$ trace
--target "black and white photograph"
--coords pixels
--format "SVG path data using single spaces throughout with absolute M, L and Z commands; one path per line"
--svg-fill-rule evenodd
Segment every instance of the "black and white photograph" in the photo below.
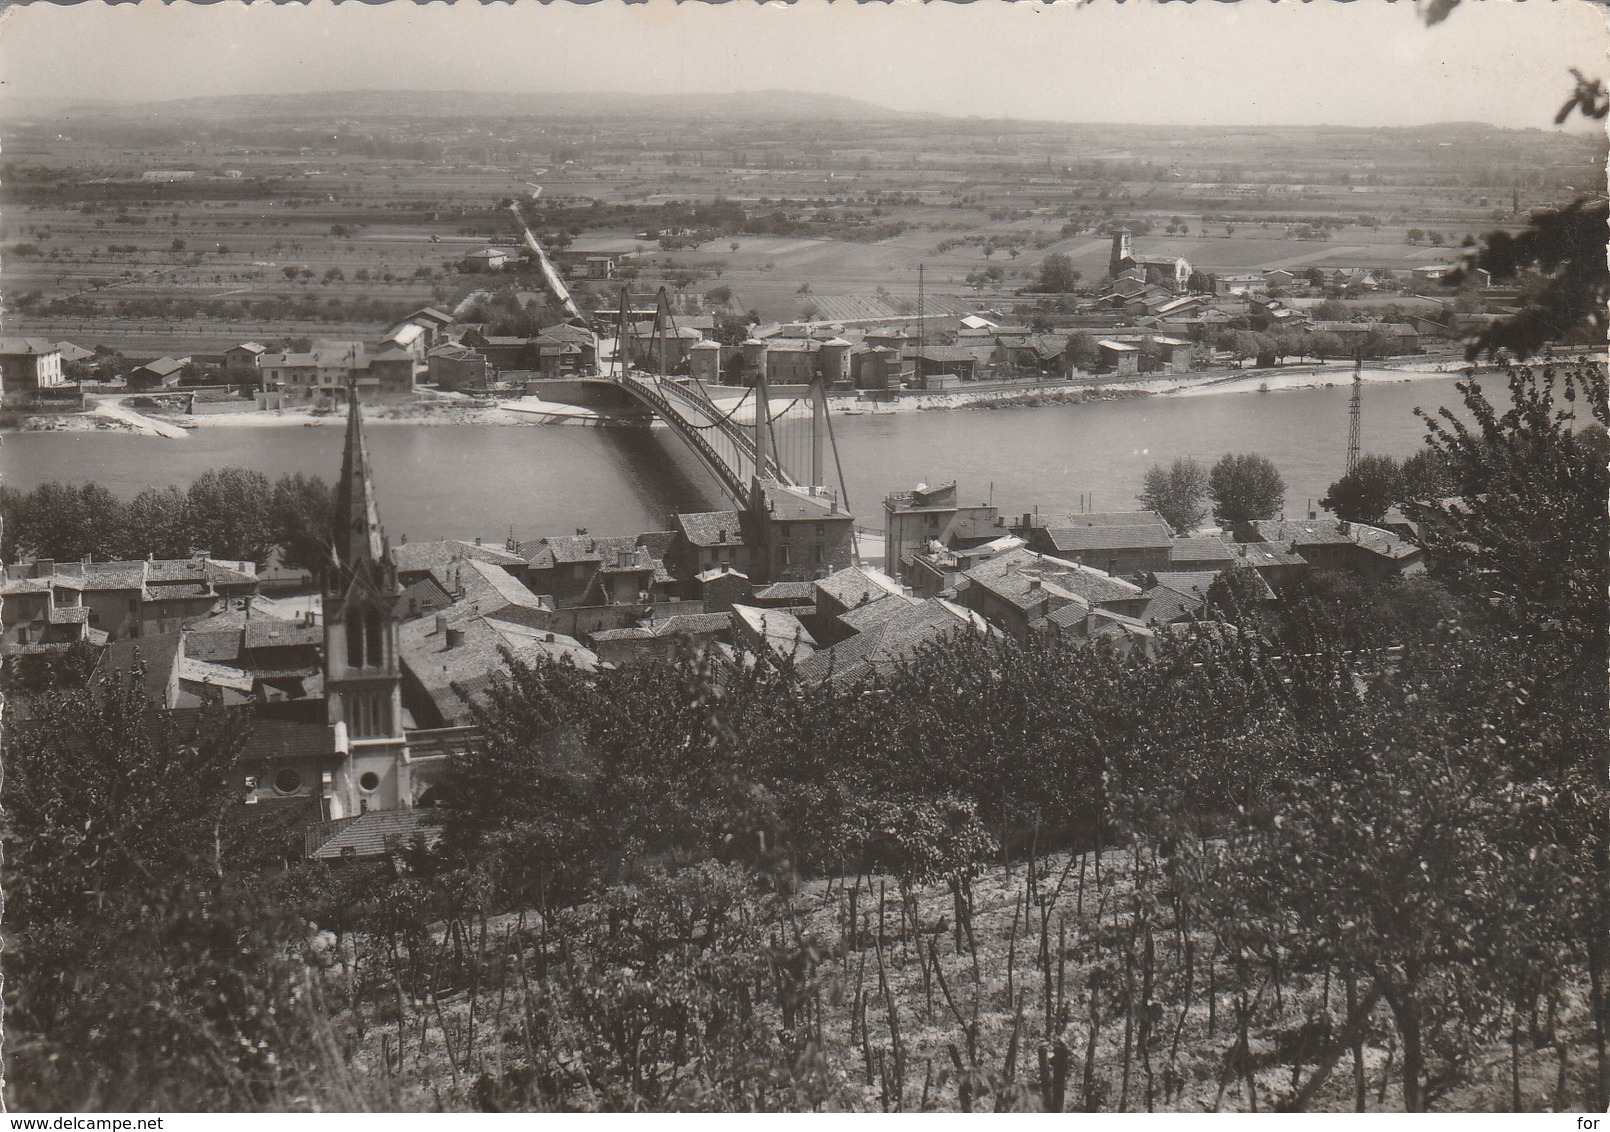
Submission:
M 12 1127 L 184 1131 L 181 1114 L 520 1113 L 668 1113 L 1529 1114 L 1527 1126 L 1590 1132 L 1610 1105 L 1610 399 L 1606 373 L 1610 8 L 1588 0 L 636 3 L 134 3 L 0 9 L 0 867 L 5 1111 L 53 1118 Z

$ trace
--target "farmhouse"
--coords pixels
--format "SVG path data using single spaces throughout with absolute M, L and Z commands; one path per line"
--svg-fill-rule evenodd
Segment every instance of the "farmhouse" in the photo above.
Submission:
M 468 254 L 461 261 L 462 270 L 474 273 L 500 271 L 517 257 L 507 248 L 488 247 Z
M 176 359 L 169 357 L 162 357 L 131 370 L 127 378 L 127 385 L 132 390 L 145 390 L 170 387 L 177 384 L 189 359 Z
M 43 389 L 59 387 L 64 384 L 61 349 L 54 343 L 32 338 L 7 337 L 0 339 L 0 386 L 6 396 L 30 394 Z
M 441 389 L 455 391 L 485 390 L 492 379 L 486 356 L 471 348 L 450 345 L 431 350 L 427 357 L 429 380 Z
M 228 370 L 237 372 L 245 370 L 259 371 L 262 357 L 268 353 L 267 347 L 255 342 L 245 342 L 227 349 L 224 353 L 224 367 Z

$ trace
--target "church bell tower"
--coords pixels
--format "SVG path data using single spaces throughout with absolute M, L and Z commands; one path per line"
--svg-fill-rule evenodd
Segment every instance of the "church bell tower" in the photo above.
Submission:
M 1126 227 L 1122 227 L 1113 232 L 1109 269 L 1111 275 L 1115 276 L 1125 267 L 1125 261 L 1133 259 L 1132 232 Z
M 388 543 L 380 523 L 356 388 L 351 390 L 342 468 L 331 531 L 332 558 L 323 601 L 325 632 L 325 689 L 327 720 L 334 730 L 337 753 L 346 755 L 328 790 L 331 817 L 353 816 L 366 811 L 398 809 L 411 804 L 401 698 L 402 677 L 399 650 L 399 604 L 401 589 Z

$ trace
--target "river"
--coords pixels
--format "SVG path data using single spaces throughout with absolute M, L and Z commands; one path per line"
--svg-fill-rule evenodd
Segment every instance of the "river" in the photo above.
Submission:
M 1345 464 L 1349 391 L 1344 381 L 1336 386 L 1260 393 L 1132 398 L 1077 405 L 834 416 L 850 506 L 865 527 L 882 528 L 881 499 L 891 491 L 956 479 L 965 503 L 995 501 L 1007 515 L 1038 507 L 1044 511 L 1133 509 L 1147 467 L 1187 455 L 1208 464 L 1228 451 L 1260 453 L 1274 462 L 1287 483 L 1286 514 L 1296 516 L 1322 496 Z M 668 431 L 542 426 L 380 424 L 367 430 L 383 520 L 393 539 L 490 538 L 571 533 L 578 526 L 600 534 L 665 529 L 668 514 L 725 507 L 714 481 Z M 98 480 L 125 497 L 150 484 L 185 483 L 209 468 L 241 464 L 273 476 L 296 471 L 337 478 L 343 433 L 335 424 L 316 427 L 206 426 L 178 440 L 111 432 L 7 433 L 0 448 L 0 475 L 12 488 L 27 489 L 43 482 Z M 1459 404 L 1453 378 L 1367 383 L 1363 394 L 1363 449 L 1403 457 L 1418 449 L 1425 431 L 1411 410 Z

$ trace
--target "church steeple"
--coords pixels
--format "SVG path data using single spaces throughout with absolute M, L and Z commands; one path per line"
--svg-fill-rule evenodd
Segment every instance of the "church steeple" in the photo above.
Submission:
M 361 408 L 355 386 L 351 392 L 341 475 L 337 490 L 332 546 L 339 576 L 346 581 L 361 573 L 375 586 L 383 586 L 390 553 L 379 519 L 369 457 L 363 433 Z
M 371 808 L 391 809 L 411 805 L 401 693 L 402 677 L 398 606 L 401 592 L 394 563 L 380 523 L 369 458 L 362 430 L 361 408 L 354 388 L 351 393 L 342 467 L 331 531 L 332 567 L 323 601 L 325 633 L 324 688 L 327 721 L 336 731 L 335 748 L 347 757 L 327 786 L 331 817 L 350 816 Z

